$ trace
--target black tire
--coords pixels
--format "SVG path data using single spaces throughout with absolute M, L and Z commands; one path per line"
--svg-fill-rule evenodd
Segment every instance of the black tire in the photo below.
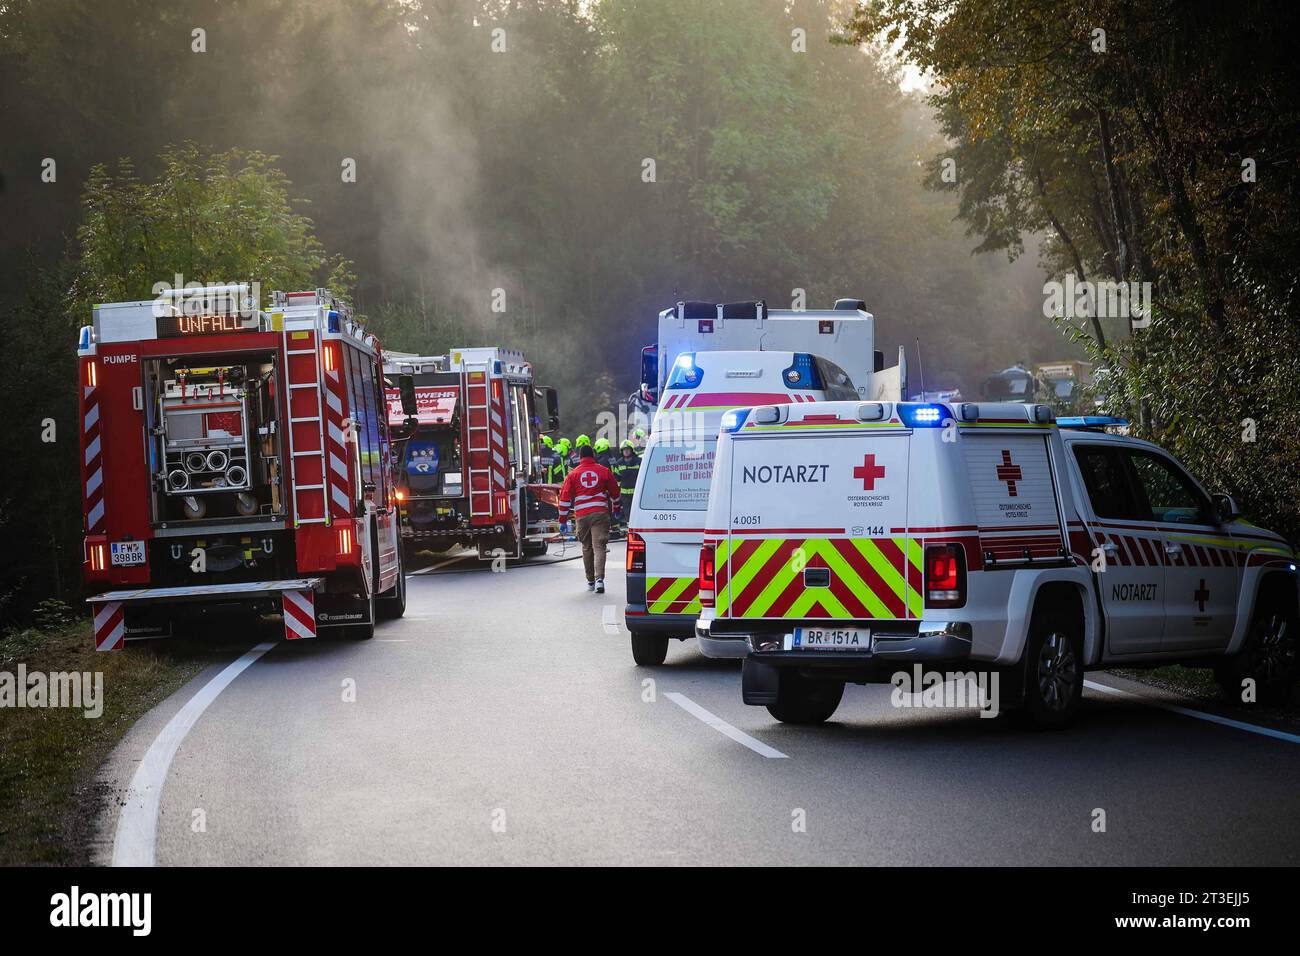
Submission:
M 399 536 L 397 580 L 392 589 L 379 596 L 377 602 L 377 611 L 381 619 L 398 619 L 404 616 L 407 603 L 407 584 L 405 570 L 405 559 Z
M 666 658 L 669 640 L 668 636 L 636 631 L 631 631 L 631 641 L 633 656 L 637 666 L 655 666 L 662 665 Z
M 767 706 L 769 713 L 776 719 L 784 723 L 803 724 L 821 724 L 832 716 L 841 702 L 845 684 L 842 680 L 811 678 L 803 676 L 795 668 L 781 668 L 779 676 L 778 694 L 776 702 Z
M 1236 706 L 1251 708 L 1282 706 L 1289 700 L 1300 673 L 1300 654 L 1296 645 L 1300 631 L 1300 611 L 1297 607 L 1295 594 L 1288 585 L 1270 585 L 1264 583 L 1261 590 L 1242 649 L 1215 668 L 1215 675 L 1225 699 Z M 1247 679 L 1254 681 L 1255 701 L 1243 701 L 1244 683 Z
M 1022 660 L 1023 672 L 1023 699 L 1021 707 L 1013 712 L 1018 723 L 1031 728 L 1047 730 L 1063 728 L 1074 719 L 1082 700 L 1084 676 L 1082 622 L 1073 615 L 1057 611 L 1039 611 L 1034 615 Z
M 539 557 L 547 554 L 549 549 L 549 543 L 543 540 L 538 542 L 525 541 L 523 545 L 523 553 L 524 557 Z

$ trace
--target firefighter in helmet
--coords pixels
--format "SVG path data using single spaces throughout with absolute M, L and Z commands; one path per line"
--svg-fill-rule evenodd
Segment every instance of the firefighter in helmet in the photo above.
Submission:
M 555 444 L 549 435 L 543 434 L 540 439 L 539 464 L 540 480 L 545 483 L 554 483 L 556 479 L 556 472 L 559 462 L 559 456 L 555 448 Z
M 590 437 L 585 434 L 580 434 L 575 440 L 573 446 L 568 455 L 568 472 L 577 468 L 581 462 L 581 449 L 584 447 L 591 447 L 592 443 Z
M 619 455 L 610 467 L 619 485 L 621 504 L 621 516 L 625 526 L 630 520 L 632 500 L 641 463 L 641 457 L 637 452 L 635 443 L 631 438 L 622 442 L 619 451 Z
M 561 483 L 568 472 L 568 459 L 570 447 L 569 438 L 561 437 L 555 444 L 555 450 L 557 459 L 555 467 L 551 477 L 551 483 Z
M 611 469 L 614 463 L 609 441 L 603 437 L 598 437 L 593 444 L 594 457 L 597 463 Z

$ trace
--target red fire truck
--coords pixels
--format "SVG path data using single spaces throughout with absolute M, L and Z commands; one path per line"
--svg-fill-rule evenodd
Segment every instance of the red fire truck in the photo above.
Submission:
M 454 349 L 446 356 L 387 355 L 386 366 L 389 426 L 401 443 L 398 496 L 402 506 L 402 535 L 409 544 L 443 551 L 455 546 L 476 546 L 480 558 L 536 556 L 546 552 L 548 536 L 558 533 L 557 486 L 545 483 L 541 435 L 558 427 L 558 404 L 554 388 L 535 386 L 533 368 L 520 351 L 491 347 Z M 405 378 L 414 391 L 415 414 L 408 416 L 402 407 L 400 385 Z
M 220 608 L 283 614 L 286 639 L 313 637 L 327 627 L 361 639 L 372 637 L 377 618 L 405 613 L 405 589 L 392 451 L 382 395 L 382 359 L 379 344 L 327 290 L 273 294 L 269 308 L 258 309 L 246 285 L 166 292 L 156 300 L 98 305 L 78 342 L 85 549 L 84 572 L 99 650 L 121 649 L 126 639 L 170 635 L 179 621 Z

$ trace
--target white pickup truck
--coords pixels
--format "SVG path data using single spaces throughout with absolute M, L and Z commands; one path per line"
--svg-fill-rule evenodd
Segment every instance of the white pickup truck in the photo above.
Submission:
M 1176 460 L 1154 444 L 1105 431 L 1106 419 L 1055 420 L 1046 405 L 999 403 L 943 404 L 839 401 L 740 408 L 723 416 L 700 558 L 701 611 L 695 631 L 706 656 L 743 658 L 743 698 L 786 722 L 816 723 L 833 715 L 847 683 L 896 682 L 898 672 L 921 667 L 998 675 L 1002 706 L 1037 726 L 1063 726 L 1078 709 L 1086 669 L 1171 663 L 1213 667 L 1226 694 L 1234 701 L 1268 703 L 1286 698 L 1297 678 L 1298 603 L 1295 553 L 1283 537 L 1243 521 L 1231 497 L 1207 494 Z

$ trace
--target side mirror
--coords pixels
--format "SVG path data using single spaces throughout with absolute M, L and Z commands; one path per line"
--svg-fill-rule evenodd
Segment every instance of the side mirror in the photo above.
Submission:
M 553 387 L 546 386 L 544 389 L 547 413 L 547 432 L 556 431 L 559 427 L 559 420 L 560 414 L 557 390 Z
M 399 375 L 398 383 L 401 407 L 404 415 L 409 422 L 417 417 L 417 401 L 413 376 L 409 374 Z
M 1214 493 L 1211 498 L 1215 516 L 1220 524 L 1227 524 L 1241 517 L 1241 512 L 1233 498 L 1225 493 Z

